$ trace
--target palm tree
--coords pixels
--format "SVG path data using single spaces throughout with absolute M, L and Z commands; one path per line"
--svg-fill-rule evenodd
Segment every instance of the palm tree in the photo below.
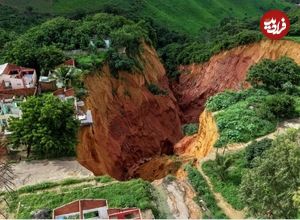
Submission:
M 51 79 L 55 79 L 57 82 L 58 83 L 62 85 L 62 87 L 66 89 L 72 87 L 72 85 L 73 81 L 78 80 L 80 76 L 82 71 L 81 70 L 74 67 L 59 67 L 49 74 L 49 78 Z
M 225 181 L 228 176 L 228 170 L 232 164 L 232 160 L 229 158 L 219 154 L 216 154 L 216 160 L 215 158 L 216 166 L 214 168 L 216 172 L 217 172 L 219 176 L 222 181 Z

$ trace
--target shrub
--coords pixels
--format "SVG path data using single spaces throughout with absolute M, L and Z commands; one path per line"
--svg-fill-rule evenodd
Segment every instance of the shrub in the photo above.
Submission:
M 206 108 L 210 111 L 215 112 L 213 111 L 218 111 L 226 108 L 233 104 L 235 104 L 238 100 L 238 96 L 236 92 L 232 91 L 225 91 L 214 96 L 210 97 L 206 103 Z
M 241 142 L 246 142 L 267 134 L 275 130 L 278 121 L 283 119 L 290 118 L 297 116 L 296 103 L 292 96 L 282 94 L 270 95 L 266 90 L 254 89 L 243 90 L 245 91 L 233 92 L 227 91 L 210 98 L 206 105 L 209 110 L 215 110 L 213 111 L 224 110 L 215 115 L 220 135 L 219 140 L 215 143 L 215 147 L 222 147 L 228 145 L 226 144 Z
M 213 185 L 215 191 L 220 192 L 227 201 L 233 207 L 238 210 L 243 210 L 244 206 L 239 196 L 239 190 L 242 177 L 245 172 L 246 168 L 245 154 L 243 150 L 236 153 L 230 154 L 226 154 L 221 157 L 221 168 L 219 162 L 215 160 L 211 160 L 206 162 L 202 165 L 202 168 L 205 173 L 210 179 Z M 220 173 L 225 170 L 225 174 Z M 226 178 L 222 178 L 221 175 L 225 177 Z
M 184 135 L 189 136 L 193 135 L 197 133 L 199 128 L 199 124 L 197 123 L 193 123 L 189 124 L 186 124 L 182 126 L 182 130 L 184 134 Z
M 247 81 L 250 82 L 253 87 L 258 88 L 263 88 L 267 90 L 272 92 L 283 91 L 288 92 L 291 90 L 291 86 L 296 86 L 300 84 L 300 67 L 291 58 L 283 57 L 275 61 L 269 59 L 265 59 L 250 68 L 247 75 Z
M 266 102 L 266 104 L 272 113 L 278 118 L 283 119 L 288 118 L 292 118 L 296 116 L 296 106 L 295 101 L 292 97 L 287 95 L 279 94 L 280 95 L 275 95 L 267 97 Z
M 95 53 L 97 54 L 81 55 L 76 57 L 76 61 L 78 68 L 85 70 L 89 70 L 89 71 L 101 68 L 103 64 L 106 59 L 106 54 L 104 53 Z
M 115 51 L 111 50 L 108 53 L 108 62 L 110 69 L 112 75 L 116 78 L 118 78 L 119 75 L 118 74 L 119 71 L 123 71 L 132 72 L 132 71 L 136 64 L 134 59 L 129 57 L 125 54 L 121 54 Z
M 272 145 L 272 140 L 267 138 L 261 140 L 260 141 L 256 141 L 256 140 L 251 143 L 246 147 L 245 156 L 245 157 L 247 164 L 248 167 L 253 167 L 253 166 L 252 162 L 254 158 L 261 156 L 263 152 L 270 148 Z
M 216 156 L 215 163 L 216 161 L 214 168 L 213 168 L 214 170 L 218 175 L 221 180 L 224 181 L 228 178 L 228 170 L 232 164 L 232 162 L 231 158 L 226 157 L 217 153 Z
M 249 169 L 243 176 L 240 191 L 242 200 L 247 206 L 247 210 L 250 215 L 257 218 L 269 218 L 280 219 L 278 218 L 290 219 L 297 218 L 298 210 L 293 201 L 293 194 L 299 188 L 300 174 L 300 165 L 299 130 L 290 130 L 286 133 L 278 136 L 272 143 L 272 147 L 265 151 L 262 156 L 255 159 L 255 166 L 253 169 Z
M 221 112 L 216 115 L 216 119 L 218 127 L 220 134 L 219 140 L 215 143 L 215 147 L 221 147 L 225 146 L 230 143 L 246 142 L 258 137 L 265 135 L 275 130 L 277 124 L 276 120 L 272 120 L 265 116 L 272 117 L 272 113 L 270 113 L 268 109 L 262 107 L 264 106 L 263 102 L 259 103 L 252 103 L 248 101 L 242 101 L 233 105 L 222 112 Z
M 167 91 L 162 89 L 157 85 L 153 83 L 149 84 L 148 83 L 147 87 L 150 92 L 154 95 L 163 95 L 163 96 L 168 94 L 168 93 Z
M 253 98 L 251 99 L 258 97 L 258 99 L 269 94 L 267 91 L 258 89 L 254 89 L 250 88 L 252 89 L 243 90 L 235 92 L 236 91 L 227 91 L 219 93 L 217 95 L 210 97 L 206 103 L 206 107 L 208 110 L 213 112 L 218 111 L 225 109 L 238 102 L 242 100 L 244 100 L 248 98 Z
M 201 206 L 207 207 L 208 210 L 206 210 L 204 218 L 221 219 L 228 218 L 218 206 L 214 196 L 212 192 L 211 192 L 207 183 L 199 171 L 195 168 L 190 165 L 187 165 L 185 169 L 187 170 L 188 176 L 189 181 L 193 187 L 197 194 L 196 197 L 196 202 Z
M 105 186 L 93 187 L 86 185 L 65 190 L 43 191 L 43 192 L 19 195 L 16 192 L 16 197 L 12 198 L 8 198 L 10 205 L 9 210 L 11 214 L 14 213 L 20 202 L 22 204 L 15 218 L 27 219 L 31 217 L 31 212 L 40 209 L 47 207 L 48 208 L 53 209 L 73 201 L 84 198 L 97 199 L 101 198 L 109 200 L 110 206 L 123 208 L 128 207 L 137 207 L 142 210 L 151 209 L 156 218 L 160 218 L 160 214 L 158 211 L 156 204 L 156 198 L 152 194 L 155 190 L 150 183 L 139 179 L 134 180 L 114 183 Z M 84 186 L 88 186 L 87 188 L 83 189 Z

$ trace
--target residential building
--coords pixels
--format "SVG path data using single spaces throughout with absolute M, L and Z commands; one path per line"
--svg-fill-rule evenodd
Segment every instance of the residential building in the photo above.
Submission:
M 118 208 L 108 208 L 107 200 L 99 199 L 85 199 L 83 200 L 77 200 L 57 208 L 53 210 L 53 219 L 142 219 L 141 213 L 140 209 L 136 208 L 126 208 L 122 209 Z
M 80 122 L 81 126 L 84 126 L 93 124 L 93 120 L 91 110 L 87 110 L 85 109 L 85 105 L 83 101 L 78 101 L 76 97 L 75 96 L 75 92 L 73 88 L 65 89 L 67 88 L 62 88 L 57 90 L 52 94 L 58 97 L 63 101 L 72 101 L 74 104 L 75 111 L 76 113 L 76 117 Z
M 0 93 L 3 91 L 11 90 L 30 89 L 35 87 L 36 79 L 36 73 L 35 69 L 22 67 L 13 64 L 5 63 L 7 64 L 0 65 Z
M 6 135 L 10 133 L 6 130 L 8 126 L 9 120 L 9 118 L 13 117 L 17 118 L 21 117 L 22 113 L 19 107 L 20 103 L 24 100 L 20 99 L 2 99 L 4 100 L 0 100 L 0 133 L 1 133 Z
M 47 76 L 40 76 L 39 81 L 39 85 L 42 92 L 44 92 L 55 91 L 57 88 L 56 81 L 55 79 L 51 79 Z

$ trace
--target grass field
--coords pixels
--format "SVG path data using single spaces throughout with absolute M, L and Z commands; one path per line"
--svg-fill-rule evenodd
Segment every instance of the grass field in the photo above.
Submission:
M 131 9 L 132 0 L 0 0 L 0 3 L 16 8 L 20 10 L 26 10 L 30 5 L 34 11 L 44 13 L 49 13 L 57 15 L 61 15 L 75 13 L 79 11 L 91 12 L 100 10 L 107 5 L 113 5 L 118 8 L 124 9 L 128 11 L 132 10 L 138 16 L 151 18 L 161 25 L 165 25 L 172 29 L 183 32 L 190 33 L 197 33 L 201 32 L 201 28 L 218 23 L 223 18 L 231 16 L 235 18 L 254 17 L 260 17 L 264 11 L 275 8 L 282 9 L 291 5 L 281 0 L 266 0 L 262 1 L 258 0 L 187 0 L 165 0 L 161 1 L 157 0 L 137 0 L 139 5 L 139 9 Z
M 187 165 L 185 169 L 187 171 L 188 177 L 190 183 L 193 187 L 197 194 L 195 198 L 195 201 L 201 206 L 207 207 L 207 209 L 203 216 L 204 219 L 227 219 L 227 217 L 225 214 L 217 204 L 217 203 L 213 194 L 210 190 L 208 185 L 204 178 L 198 170 L 190 165 Z
M 31 218 L 31 213 L 40 209 L 48 208 L 49 209 L 53 209 L 69 202 L 80 199 L 107 199 L 110 207 L 122 208 L 129 207 L 137 207 L 142 210 L 151 209 L 156 217 L 157 218 L 161 217 L 158 212 L 156 206 L 156 197 L 153 196 L 153 189 L 150 183 L 139 179 L 122 182 L 113 181 L 107 177 L 102 177 L 100 178 L 91 178 L 80 180 L 71 180 L 52 183 L 48 182 L 22 188 L 14 193 L 13 196 L 7 196 L 10 205 L 9 212 L 14 215 L 15 218 L 27 219 Z M 17 209 L 19 213 L 15 213 Z
M 294 41 L 298 43 L 300 43 L 300 37 L 298 36 L 288 36 L 283 39 L 287 40 Z
M 222 181 L 219 177 L 214 168 L 215 167 L 217 166 L 215 161 L 209 161 L 204 163 L 202 167 L 203 167 L 203 170 L 210 179 L 214 186 L 215 191 L 216 191 L 222 194 L 222 195 L 227 201 L 229 203 L 236 209 L 240 210 L 244 208 L 244 205 L 241 200 L 239 196 L 239 184 L 240 186 L 242 176 L 246 169 L 245 163 L 245 159 L 244 155 L 245 151 L 243 151 L 233 154 L 231 154 L 225 156 L 231 158 L 232 162 L 232 163 L 228 170 L 228 176 L 225 181 Z

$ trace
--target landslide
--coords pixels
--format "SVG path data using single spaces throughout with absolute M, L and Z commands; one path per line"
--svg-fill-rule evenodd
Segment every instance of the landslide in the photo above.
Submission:
M 178 106 L 175 97 L 170 89 L 163 65 L 161 63 L 154 49 L 144 44 L 140 61 L 143 65 L 143 72 L 135 71 L 131 73 L 120 71 L 118 79 L 114 78 L 111 74 L 108 66 L 104 66 L 102 70 L 91 74 L 85 79 L 85 84 L 88 90 L 88 96 L 86 99 L 86 107 L 92 111 L 93 121 L 92 126 L 82 127 L 79 136 L 79 142 L 77 149 L 78 161 L 90 170 L 96 175 L 107 174 L 119 180 L 130 179 L 141 165 L 155 157 L 163 155 L 173 155 L 173 145 L 182 137 Z M 167 92 L 167 95 L 154 95 L 147 88 L 147 84 L 154 84 Z
M 285 40 L 277 41 L 264 40 L 250 45 L 243 46 L 226 51 L 212 57 L 208 62 L 201 64 L 195 64 L 179 67 L 182 74 L 178 82 L 173 82 L 171 91 L 164 69 L 154 49 L 146 45 L 141 58 L 144 68 L 142 73 L 136 72 L 132 73 L 120 72 L 120 79 L 112 78 L 109 68 L 105 66 L 102 70 L 87 77 L 85 83 L 89 92 L 86 102 L 87 108 L 92 110 L 94 122 L 92 126 L 82 128 L 80 132 L 80 141 L 77 148 L 78 161 L 96 175 L 108 174 L 119 180 L 140 177 L 150 181 L 162 178 L 170 173 L 176 175 L 181 163 L 203 158 L 213 150 L 213 146 L 219 136 L 217 126 L 213 114 L 204 110 L 206 100 L 217 93 L 229 89 L 237 90 L 249 86 L 245 81 L 247 72 L 250 66 L 265 58 L 277 59 L 283 56 L 291 57 L 300 64 L 299 44 L 294 42 Z M 200 122 L 199 130 L 197 135 L 182 138 L 181 129 L 181 123 Z M 167 95 L 154 95 L 146 88 L 149 83 L 156 84 L 167 92 Z M 179 155 L 179 159 L 171 155 Z
M 282 40 L 278 41 L 264 40 L 263 41 L 249 45 L 243 46 L 226 51 L 212 57 L 208 62 L 201 64 L 193 64 L 179 67 L 180 72 L 182 73 L 179 79 L 179 82 L 174 82 L 172 88 L 179 105 L 182 112 L 182 121 L 185 123 L 197 122 L 200 113 L 204 110 L 206 100 L 211 96 L 219 92 L 229 89 L 237 90 L 248 85 L 245 81 L 248 69 L 254 64 L 265 58 L 277 59 L 283 56 L 286 56 L 290 57 L 300 64 L 300 44 L 292 41 Z
M 207 111 L 205 111 L 200 115 L 199 122 L 200 126 L 197 134 L 196 134 L 192 136 L 187 136 L 185 137 L 174 146 L 174 148 L 176 155 L 180 155 L 181 158 L 189 158 L 200 159 L 208 155 L 213 149 L 213 147 L 219 136 L 218 129 L 215 119 L 212 113 Z

